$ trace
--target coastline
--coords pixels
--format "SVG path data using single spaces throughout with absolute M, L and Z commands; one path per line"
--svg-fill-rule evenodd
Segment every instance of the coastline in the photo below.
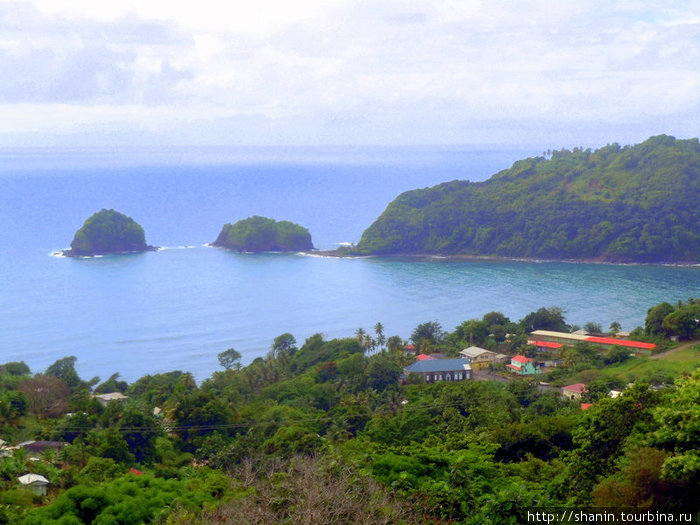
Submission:
M 546 263 L 594 264 L 628 266 L 664 266 L 693 268 L 700 267 L 700 263 L 678 262 L 669 262 L 610 261 L 602 259 L 565 259 L 498 256 L 463 254 L 373 254 L 361 255 L 335 250 L 317 250 L 313 251 L 301 251 L 300 255 L 323 257 L 364 259 L 369 258 L 382 258 L 398 260 L 405 259 L 419 261 L 427 261 L 466 262 L 470 261 L 489 262 L 513 262 Z

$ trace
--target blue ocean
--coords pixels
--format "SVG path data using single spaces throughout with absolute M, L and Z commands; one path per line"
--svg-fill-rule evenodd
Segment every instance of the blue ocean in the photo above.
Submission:
M 448 331 L 463 321 L 497 309 L 515 320 L 542 306 L 562 306 L 570 323 L 618 321 L 627 331 L 643 323 L 646 309 L 662 301 L 677 301 L 700 295 L 700 267 L 532 262 L 455 261 L 440 259 L 425 261 L 378 258 L 343 259 L 292 254 L 237 254 L 205 246 L 216 238 L 223 224 L 258 215 L 295 222 L 309 228 L 316 248 L 327 249 L 359 240 L 362 233 L 398 193 L 456 179 L 483 180 L 518 160 L 539 152 L 449 147 L 401 148 L 169 148 L 129 150 L 0 149 L 0 362 L 23 360 L 37 373 L 61 357 L 77 356 L 77 371 L 86 379 L 118 372 L 129 382 L 147 374 L 176 370 L 191 371 L 201 381 L 219 368 L 217 354 L 233 346 L 243 355 L 244 364 L 267 353 L 275 336 L 290 331 L 300 344 L 313 333 L 323 333 L 327 338 L 352 336 L 358 327 L 371 331 L 375 323 L 383 322 L 386 333 L 407 339 L 417 324 L 436 320 Z M 51 254 L 68 247 L 75 232 L 91 214 L 103 208 L 113 208 L 134 218 L 145 228 L 147 243 L 162 247 L 158 252 L 82 259 L 61 258 Z

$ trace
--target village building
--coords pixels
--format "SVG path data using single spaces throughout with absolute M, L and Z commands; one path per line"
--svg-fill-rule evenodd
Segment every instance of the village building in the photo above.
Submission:
M 467 348 L 460 351 L 460 355 L 468 360 L 473 369 L 478 370 L 486 368 L 491 364 L 501 363 L 507 360 L 507 356 L 485 349 L 473 346 Z
M 552 352 L 557 351 L 563 347 L 563 344 L 549 341 L 544 341 L 536 340 L 528 339 L 528 344 L 535 346 L 536 350 L 541 353 Z
M 60 451 L 66 444 L 65 442 L 55 441 L 36 441 L 32 440 L 30 441 L 26 441 L 18 444 L 16 448 L 22 448 L 26 450 L 30 455 L 42 454 L 48 450 L 56 452 Z
M 407 378 L 412 374 L 416 374 L 420 376 L 427 382 L 431 383 L 437 381 L 460 381 L 472 379 L 472 369 L 467 359 L 461 358 L 453 359 L 441 359 L 417 361 L 403 369 Z
M 596 346 L 602 350 L 608 350 L 615 346 L 627 348 L 636 355 L 641 356 L 646 356 L 651 355 L 656 346 L 655 344 L 610 337 L 602 337 L 589 335 L 541 330 L 536 330 L 530 333 L 529 342 L 532 344 L 536 342 L 550 342 L 559 343 L 563 345 L 575 345 L 576 343 L 583 342 Z
M 417 361 L 431 360 L 435 360 L 436 358 L 430 355 L 426 354 L 420 354 L 416 356 Z
M 128 396 L 126 396 L 120 392 L 113 392 L 109 393 L 99 394 L 92 396 L 96 399 L 105 407 L 110 401 L 122 401 L 128 399 Z
M 18 478 L 19 483 L 24 486 L 29 488 L 34 494 L 42 496 L 46 495 L 49 483 L 49 481 L 43 476 L 38 474 L 28 473 Z
M 588 391 L 585 384 L 579 383 L 565 386 L 561 388 L 562 397 L 571 400 L 576 400 L 581 399 L 582 395 Z
M 520 375 L 532 375 L 541 374 L 541 371 L 533 359 L 520 355 L 518 355 L 511 358 L 511 363 L 506 366 L 510 372 Z

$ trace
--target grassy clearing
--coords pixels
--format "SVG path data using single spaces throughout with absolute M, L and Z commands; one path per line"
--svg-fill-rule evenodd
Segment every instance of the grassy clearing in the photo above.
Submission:
M 684 373 L 690 373 L 696 368 L 700 367 L 700 343 L 672 352 L 667 352 L 667 356 L 662 354 L 659 358 L 653 360 L 646 357 L 632 357 L 625 362 L 600 369 L 581 371 L 571 382 L 582 382 L 586 383 L 598 378 L 617 378 L 627 382 L 632 382 L 638 379 L 647 379 L 672 376 L 676 377 Z

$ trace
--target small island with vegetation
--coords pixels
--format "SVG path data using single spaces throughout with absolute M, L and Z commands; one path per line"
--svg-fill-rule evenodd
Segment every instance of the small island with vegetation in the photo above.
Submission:
M 112 209 L 103 209 L 90 216 L 76 233 L 71 243 L 71 248 L 60 253 L 68 257 L 81 257 L 112 254 L 135 253 L 150 251 L 156 251 L 156 247 L 146 244 L 144 229 L 130 217 Z
M 283 252 L 312 250 L 313 246 L 309 230 L 289 221 L 281 221 L 259 216 L 254 216 L 240 221 L 234 224 L 228 223 L 224 225 L 216 240 L 210 245 L 242 252 Z
M 347 255 L 404 255 L 483 256 L 538 259 L 646 263 L 673 263 L 692 264 L 700 262 L 700 145 L 697 138 L 682 140 L 660 134 L 632 147 L 611 144 L 594 151 L 580 148 L 546 152 L 542 156 L 521 160 L 483 182 L 451 181 L 430 188 L 408 191 L 398 196 L 363 234 L 358 246 L 343 252 Z

